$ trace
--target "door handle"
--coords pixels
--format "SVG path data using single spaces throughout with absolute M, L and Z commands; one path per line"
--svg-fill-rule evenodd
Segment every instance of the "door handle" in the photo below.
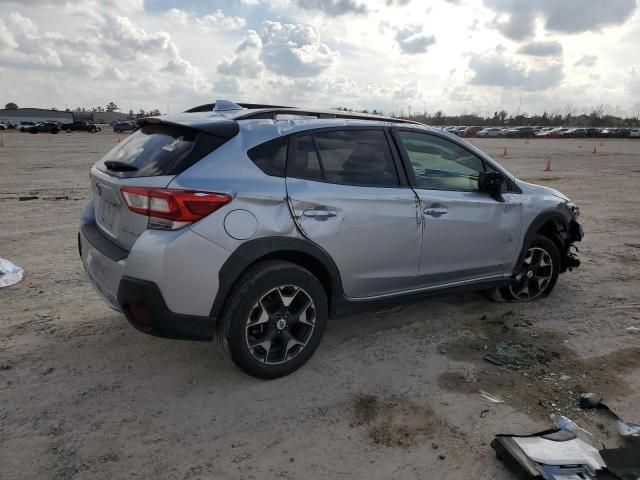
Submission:
M 318 207 L 314 208 L 307 209 L 303 211 L 303 216 L 311 218 L 321 221 L 323 221 L 333 217 L 337 217 L 337 213 L 335 210 L 329 209 L 325 207 Z
M 446 206 L 439 204 L 434 204 L 425 208 L 423 211 L 425 215 L 428 215 L 437 218 L 448 213 L 448 209 Z

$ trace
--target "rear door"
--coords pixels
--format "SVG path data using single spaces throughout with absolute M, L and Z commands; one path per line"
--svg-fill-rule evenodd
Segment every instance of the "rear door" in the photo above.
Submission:
M 503 188 L 504 202 L 499 202 L 478 190 L 478 173 L 495 169 L 472 152 L 445 138 L 427 133 L 407 130 L 399 130 L 395 132 L 410 169 L 410 180 L 420 199 L 424 221 L 422 251 L 419 270 L 420 282 L 425 286 L 438 286 L 454 283 L 501 277 L 508 274 L 517 252 L 521 228 L 522 204 L 520 195 L 510 193 L 508 183 Z
M 226 141 L 226 139 L 184 126 L 155 123 L 145 125 L 135 132 L 105 155 L 91 170 L 91 184 L 93 192 L 94 212 L 97 226 L 110 239 L 124 249 L 130 250 L 140 234 L 146 230 L 148 218 L 129 210 L 122 196 L 121 187 L 130 187 L 165 188 L 176 175 L 192 165 Z
M 420 219 L 417 215 L 417 197 L 401 174 L 399 158 L 391 152 L 388 134 L 382 128 L 323 129 L 312 133 L 305 132 L 291 137 L 287 165 L 287 191 L 290 207 L 300 231 L 330 254 L 339 270 L 346 295 L 350 297 L 368 297 L 398 292 L 415 286 L 420 256 L 421 230 Z

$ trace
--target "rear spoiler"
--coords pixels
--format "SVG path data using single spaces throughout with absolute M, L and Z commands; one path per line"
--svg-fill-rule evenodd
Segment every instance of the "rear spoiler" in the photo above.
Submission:
M 239 126 L 237 122 L 231 119 L 218 115 L 198 116 L 182 114 L 168 115 L 160 117 L 148 117 L 137 120 L 138 129 L 145 125 L 152 124 L 163 124 L 189 128 L 222 138 L 227 140 L 233 138 L 239 131 Z

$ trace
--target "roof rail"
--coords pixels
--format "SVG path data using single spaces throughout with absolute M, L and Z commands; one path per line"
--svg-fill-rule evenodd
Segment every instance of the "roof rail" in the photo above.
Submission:
M 321 118 L 354 119 L 357 120 L 372 120 L 383 121 L 391 123 L 406 123 L 421 124 L 419 122 L 403 119 L 367 114 L 363 114 L 346 111 L 330 111 L 301 109 L 285 107 L 274 107 L 270 108 L 266 108 L 255 111 L 250 111 L 234 118 L 237 120 L 252 119 L 271 119 L 276 120 L 278 115 L 287 115 L 310 116 Z

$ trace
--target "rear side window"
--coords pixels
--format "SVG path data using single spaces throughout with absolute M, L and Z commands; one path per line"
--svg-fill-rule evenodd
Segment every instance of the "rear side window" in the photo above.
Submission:
M 224 143 L 226 139 L 218 137 L 186 127 L 161 124 L 147 124 L 132 134 L 125 140 L 106 154 L 98 165 L 99 169 L 113 175 L 125 178 L 170 175 L 177 175 L 191 166 Z
M 285 170 L 288 142 L 287 137 L 279 137 L 272 140 L 252 148 L 247 153 L 249 157 L 262 171 L 268 175 L 283 177 L 285 176 Z
M 286 172 L 288 176 L 305 179 L 323 181 L 323 175 L 312 135 L 305 135 L 297 138 L 296 142 L 296 146 L 293 157 L 293 162 Z
M 354 129 L 325 132 L 299 137 L 297 141 L 298 145 L 294 157 L 294 166 L 287 175 L 310 179 L 317 179 L 336 184 L 363 186 L 395 187 L 400 185 L 399 179 L 389 145 L 383 130 L 359 130 Z M 319 159 L 318 167 L 314 166 Z

